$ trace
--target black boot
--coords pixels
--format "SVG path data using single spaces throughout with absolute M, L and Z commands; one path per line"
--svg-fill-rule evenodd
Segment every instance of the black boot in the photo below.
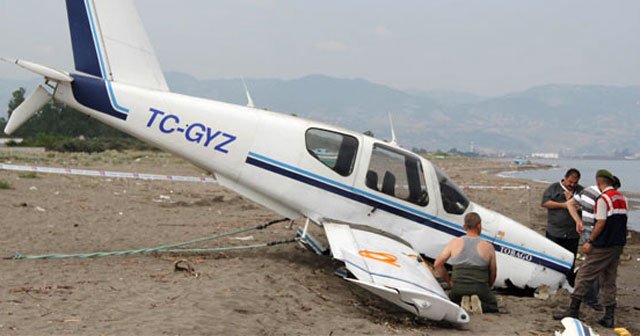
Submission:
M 555 320 L 561 320 L 566 317 L 570 317 L 578 319 L 581 300 L 572 297 L 570 305 L 564 312 L 558 312 L 553 314 L 554 321 Z
M 615 305 L 605 306 L 605 313 L 603 317 L 603 318 L 598 321 L 599 324 L 607 328 L 613 328 L 614 324 L 614 317 Z
M 604 310 L 603 306 L 598 302 L 596 301 L 594 302 L 585 302 L 585 306 L 586 305 L 597 311 L 602 311 Z

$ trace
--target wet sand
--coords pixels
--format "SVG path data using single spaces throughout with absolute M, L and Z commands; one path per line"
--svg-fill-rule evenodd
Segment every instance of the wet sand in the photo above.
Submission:
M 216 335 L 220 334 L 259 335 L 309 334 L 314 335 L 361 335 L 384 334 L 419 335 L 548 335 L 562 326 L 551 318 L 550 313 L 569 302 L 565 292 L 544 301 L 530 297 L 499 295 L 499 306 L 508 313 L 474 316 L 468 325 L 457 327 L 449 324 L 421 320 L 333 275 L 340 263 L 314 254 L 293 243 L 262 249 L 193 256 L 143 255 L 82 259 L 46 260 L 0 260 L 0 335 Z M 0 257 L 13 256 L 17 251 L 26 254 L 69 253 L 134 249 L 191 240 L 278 219 L 276 214 L 214 184 L 116 179 L 0 171 L 0 180 L 7 181 L 12 189 L 0 190 Z M 531 190 L 465 190 L 472 200 L 511 217 L 543 233 L 547 213 L 538 205 L 545 184 L 497 177 L 490 172 L 515 169 L 506 162 L 466 159 L 435 159 L 460 185 L 531 185 Z M 9 153 L 0 152 L 0 162 L 33 165 L 166 174 L 203 176 L 204 172 L 165 153 L 134 152 L 97 154 Z M 634 334 L 640 333 L 639 267 L 640 249 L 637 236 L 630 240 L 619 270 L 618 287 L 618 325 L 626 327 Z M 292 237 L 296 233 L 283 222 L 265 230 L 240 234 L 241 240 L 230 238 L 202 245 L 207 247 L 257 243 Z M 193 264 L 196 273 L 175 271 L 174 262 L 183 258 Z M 583 307 L 584 320 L 593 327 L 600 314 Z M 612 334 L 609 330 L 595 327 L 603 335 Z

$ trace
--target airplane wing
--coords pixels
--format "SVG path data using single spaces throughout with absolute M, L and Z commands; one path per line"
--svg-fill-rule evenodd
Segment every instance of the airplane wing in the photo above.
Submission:
M 415 251 L 406 243 L 382 233 L 375 232 L 367 227 L 329 221 L 324 221 L 323 225 L 332 251 L 333 257 L 344 262 L 347 268 L 355 277 L 346 279 L 403 308 L 419 316 L 434 320 L 445 320 L 456 323 L 465 323 L 469 321 L 469 315 L 458 305 L 450 301 L 445 292 Z

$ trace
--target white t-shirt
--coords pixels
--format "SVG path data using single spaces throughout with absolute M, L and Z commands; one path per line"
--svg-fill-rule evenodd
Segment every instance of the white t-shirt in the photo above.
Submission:
M 605 200 L 603 197 L 599 197 L 596 203 L 595 219 L 598 221 L 599 220 L 606 220 L 607 216 L 607 205 Z M 607 191 L 608 190 L 613 189 L 613 187 L 607 187 L 603 192 L 603 193 Z

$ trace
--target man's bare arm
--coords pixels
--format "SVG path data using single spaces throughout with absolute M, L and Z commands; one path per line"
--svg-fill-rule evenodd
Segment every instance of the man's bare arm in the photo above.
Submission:
M 582 233 L 583 229 L 583 223 L 581 218 L 579 214 L 578 213 L 576 200 L 572 197 L 570 200 L 566 202 L 567 209 L 569 213 L 575 222 L 576 224 L 576 230 L 578 233 Z
M 586 254 L 590 253 L 592 247 L 590 242 L 589 241 L 593 242 L 601 233 L 603 231 L 606 224 L 606 220 L 602 219 L 603 220 L 597 220 L 595 224 L 594 228 L 588 242 L 585 243 L 582 248 L 583 253 Z
M 492 245 L 491 244 L 487 242 L 483 242 L 483 244 L 484 254 L 489 257 L 489 276 L 488 283 L 490 287 L 493 286 L 497 276 L 497 264 L 496 260 L 495 251 Z
M 604 230 L 605 226 L 606 220 L 600 220 L 596 221 L 594 228 L 589 239 L 592 241 L 594 241 L 601 233 Z
M 437 258 L 434 263 L 435 269 L 440 276 L 444 279 L 447 284 L 452 285 L 452 282 L 446 269 L 444 265 L 448 260 L 451 256 L 451 247 L 454 240 L 452 239 L 445 247 L 441 253 Z

